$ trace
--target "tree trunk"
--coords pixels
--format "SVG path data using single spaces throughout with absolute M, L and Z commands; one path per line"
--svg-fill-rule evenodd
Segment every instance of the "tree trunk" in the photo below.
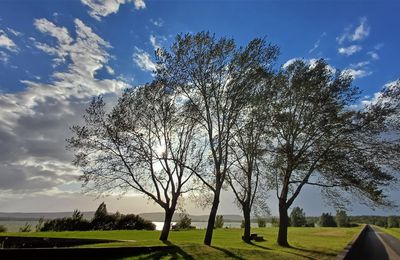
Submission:
M 250 238 L 251 228 L 250 209 L 248 207 L 244 206 L 243 207 L 244 225 L 244 232 L 243 239 L 246 243 L 250 243 L 251 242 Z
M 204 240 L 204 244 L 207 245 L 211 245 L 211 243 L 215 221 L 216 216 L 219 204 L 220 188 L 214 193 L 214 198 L 208 221 L 207 229 L 206 232 Z
M 172 218 L 174 213 L 174 209 L 172 209 L 168 208 L 170 209 L 165 209 L 165 215 L 163 228 L 161 232 L 159 240 L 163 241 L 167 241 L 168 239 L 169 232 L 171 227 Z
M 289 221 L 287 210 L 285 203 L 280 201 L 279 204 L 279 229 L 277 242 L 280 246 L 289 247 L 289 244 L 287 240 L 287 233 L 288 229 Z

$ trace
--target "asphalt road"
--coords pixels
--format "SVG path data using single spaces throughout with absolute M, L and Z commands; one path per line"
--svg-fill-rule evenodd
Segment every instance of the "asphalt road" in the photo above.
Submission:
M 359 249 L 356 254 L 351 259 L 356 259 L 387 260 L 400 260 L 400 240 L 390 235 L 373 228 L 369 226 L 364 239 L 360 245 Z

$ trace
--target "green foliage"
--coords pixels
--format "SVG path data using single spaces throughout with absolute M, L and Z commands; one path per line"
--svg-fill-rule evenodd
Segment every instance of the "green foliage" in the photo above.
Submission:
M 106 206 L 103 201 L 96 211 L 92 220 L 90 221 L 83 218 L 83 214 L 77 210 L 74 211 L 72 217 L 49 220 L 46 220 L 40 228 L 40 231 L 77 231 L 100 230 L 131 230 L 135 229 L 140 230 L 155 230 L 155 225 L 150 221 L 144 219 L 137 215 L 131 214 L 125 215 L 118 213 L 112 214 L 108 214 L 107 211 Z
M 24 224 L 25 225 L 19 228 L 19 232 L 31 232 L 31 224 L 30 224 L 27 222 Z
M 317 222 L 314 217 L 308 217 L 307 216 L 306 221 L 305 227 L 315 227 L 315 223 Z
M 258 227 L 261 228 L 266 227 L 266 220 L 263 218 L 257 218 Z
M 306 219 L 305 214 L 302 208 L 298 207 L 294 207 L 290 215 L 290 218 L 291 226 L 297 227 L 301 227 L 306 225 Z
M 3 232 L 7 232 L 7 228 L 5 226 L 1 225 L 0 226 L 0 233 Z
M 174 230 L 180 230 L 195 229 L 195 227 L 190 225 L 192 220 L 190 219 L 188 214 L 182 213 L 179 217 L 179 221 L 171 228 Z
M 37 232 L 41 231 L 42 228 L 44 223 L 44 218 L 42 217 L 40 217 L 38 221 L 38 222 L 35 227 L 35 231 Z
M 388 218 L 387 216 L 387 227 L 390 228 L 398 228 L 400 225 L 400 217 L 393 216 L 389 216 Z
M 337 225 L 333 216 L 329 213 L 322 213 L 322 214 L 319 220 L 318 225 L 321 227 L 337 227 Z
M 348 217 L 346 212 L 343 210 L 338 210 L 336 213 L 336 218 L 335 216 L 336 222 L 338 227 L 349 227 L 351 226 L 350 223 L 349 217 Z
M 271 225 L 274 227 L 278 227 L 279 225 L 279 219 L 275 217 L 272 217 L 271 220 Z
M 224 220 L 222 215 L 217 215 L 215 221 L 214 229 L 215 228 L 222 228 L 224 224 Z

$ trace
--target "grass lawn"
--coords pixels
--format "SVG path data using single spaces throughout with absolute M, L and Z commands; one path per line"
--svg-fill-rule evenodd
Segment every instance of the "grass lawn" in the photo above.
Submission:
M 279 247 L 276 243 L 278 228 L 263 228 L 253 229 L 252 232 L 264 237 L 267 241 L 248 244 L 241 241 L 242 229 L 218 229 L 214 231 L 212 246 L 210 247 L 202 245 L 205 230 L 176 231 L 170 231 L 170 244 L 177 246 L 176 250 L 159 252 L 128 259 L 214 259 L 228 258 L 237 259 L 332 259 L 356 236 L 362 227 L 346 228 L 299 228 L 291 227 L 289 230 L 289 242 L 292 248 L 285 248 Z M 24 236 L 49 237 L 80 238 L 90 238 L 124 240 L 124 241 L 106 244 L 89 245 L 90 247 L 97 246 L 138 246 L 165 245 L 158 238 L 160 231 L 88 231 L 84 232 L 42 232 L 20 233 L 0 233 L 1 236 L 11 235 Z
M 400 239 L 400 228 L 383 228 L 379 227 L 380 230 L 389 234 L 390 234 L 395 237 L 399 239 Z

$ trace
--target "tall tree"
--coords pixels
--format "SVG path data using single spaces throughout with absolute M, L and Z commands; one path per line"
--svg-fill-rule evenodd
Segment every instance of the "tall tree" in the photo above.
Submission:
M 227 180 L 236 198 L 236 201 L 243 213 L 244 221 L 244 229 L 243 240 L 249 243 L 251 230 L 251 215 L 254 203 L 260 202 L 260 195 L 265 193 L 266 186 L 261 175 L 262 171 L 260 168 L 264 164 L 261 162 L 266 153 L 266 139 L 264 134 L 268 119 L 264 115 L 265 106 L 269 102 L 265 102 L 265 98 L 269 98 L 264 87 L 268 84 L 264 83 L 255 89 L 248 101 L 248 106 L 242 112 L 232 129 L 232 140 L 229 145 L 231 156 L 230 158 L 231 164 L 228 171 Z M 260 185 L 263 189 L 260 191 Z
M 163 208 L 165 212 L 164 226 L 160 236 L 160 240 L 167 240 L 173 215 L 177 206 L 178 200 L 181 195 L 193 189 L 190 184 L 193 173 L 200 165 L 202 153 L 192 141 L 196 132 L 195 123 L 189 118 L 185 118 L 181 103 L 174 93 L 162 85 L 155 82 L 146 86 L 128 89 L 123 94 L 111 112 L 107 112 L 102 97 L 94 98 L 84 116 L 85 122 L 84 126 L 76 126 L 72 127 L 75 136 L 68 140 L 69 147 L 75 151 L 75 162 L 83 171 L 82 179 L 88 191 L 101 192 L 125 192 L 131 190 L 145 195 Z M 185 169 L 184 165 L 190 167 L 190 171 Z
M 290 222 L 291 226 L 296 227 L 301 227 L 306 225 L 306 217 L 304 212 L 302 208 L 298 207 L 294 207 L 290 215 Z
M 372 204 L 379 205 L 388 203 L 380 187 L 388 185 L 394 178 L 389 170 L 380 166 L 388 163 L 387 153 L 380 155 L 378 151 L 382 151 L 382 146 L 378 141 L 372 145 L 368 142 L 367 133 L 363 131 L 369 123 L 365 120 L 360 120 L 360 113 L 350 108 L 355 103 L 358 91 L 352 84 L 351 77 L 345 74 L 333 71 L 322 59 L 312 64 L 307 64 L 302 61 L 295 61 L 277 74 L 272 86 L 274 90 L 270 113 L 271 124 L 269 130 L 271 141 L 271 152 L 270 171 L 275 181 L 276 196 L 279 202 L 279 212 L 280 220 L 277 243 L 282 246 L 289 246 L 287 238 L 288 218 L 288 210 L 298 196 L 305 185 L 317 186 L 336 203 L 340 203 L 340 193 L 349 192 L 364 199 Z M 369 159 L 372 153 L 376 153 L 373 160 Z
M 204 136 L 208 141 L 207 150 L 211 168 L 208 172 L 204 172 L 196 175 L 213 194 L 212 204 L 205 237 L 203 243 L 210 246 L 211 243 L 215 220 L 220 200 L 220 195 L 229 166 L 229 144 L 232 138 L 232 128 L 242 110 L 247 104 L 247 97 L 260 79 L 260 71 L 268 70 L 277 52 L 276 48 L 265 44 L 263 40 L 257 39 L 253 40 L 244 48 L 237 48 L 233 40 L 224 38 L 218 39 L 206 31 L 195 34 L 178 35 L 170 51 L 164 50 L 158 51 L 158 61 L 157 78 L 167 86 L 171 87 L 183 97 L 191 114 L 191 118 L 195 119 L 202 129 Z

